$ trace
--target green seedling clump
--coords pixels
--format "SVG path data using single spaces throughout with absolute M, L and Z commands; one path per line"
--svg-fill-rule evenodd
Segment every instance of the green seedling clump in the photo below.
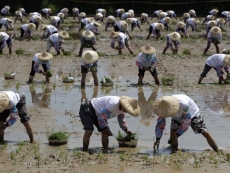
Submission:
M 121 134 L 123 133 L 119 130 L 118 129 L 118 134 L 116 138 L 118 141 L 137 141 L 138 140 L 137 133 L 132 133 L 132 135 L 127 135 Z
M 48 77 L 52 77 L 52 75 L 51 71 L 47 71 L 46 73 Z
M 70 135 L 67 134 L 67 133 L 60 131 L 56 132 L 48 134 L 47 135 L 48 139 L 53 140 L 64 140 L 68 139 Z

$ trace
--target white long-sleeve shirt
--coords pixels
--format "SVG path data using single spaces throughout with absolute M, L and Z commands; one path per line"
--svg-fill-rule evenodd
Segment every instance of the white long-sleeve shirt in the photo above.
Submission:
M 0 42 L 4 42 L 8 40 L 9 39 L 9 35 L 8 34 L 4 32 L 0 32 L 1 33 Z

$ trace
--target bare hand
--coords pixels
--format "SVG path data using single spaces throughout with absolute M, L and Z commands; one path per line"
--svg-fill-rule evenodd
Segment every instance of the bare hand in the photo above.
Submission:
M 7 124 L 4 124 L 0 125 L 0 131 L 4 131 L 7 127 Z
M 126 134 L 130 136 L 133 134 L 131 131 L 128 130 L 124 132 L 126 133 Z

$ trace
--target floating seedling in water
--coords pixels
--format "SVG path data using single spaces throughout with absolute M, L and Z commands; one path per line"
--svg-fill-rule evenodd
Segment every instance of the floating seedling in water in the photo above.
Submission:
M 15 85 L 15 88 L 18 90 L 19 89 L 21 84 L 19 83 L 21 82 L 17 82 Z
M 53 90 L 55 90 L 57 86 L 56 85 L 55 83 L 52 83 Z

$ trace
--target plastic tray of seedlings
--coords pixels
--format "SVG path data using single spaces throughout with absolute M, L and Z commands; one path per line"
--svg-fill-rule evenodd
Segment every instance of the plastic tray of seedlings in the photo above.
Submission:
M 138 139 L 137 134 L 138 133 L 132 133 L 132 135 L 126 135 L 122 134 L 120 130 L 118 130 L 118 136 L 116 138 L 118 142 L 120 148 L 121 147 L 129 147 L 133 148 L 137 146 Z
M 66 76 L 62 78 L 63 82 L 66 83 L 73 83 L 75 81 L 74 77 L 68 76 Z
M 68 139 L 70 135 L 68 135 L 68 134 L 64 132 L 58 131 L 59 132 L 55 132 L 47 134 L 48 142 L 49 140 L 49 145 L 55 145 L 55 146 L 67 144 L 68 140 Z
M 14 79 L 16 75 L 16 73 L 4 73 L 4 78 L 7 79 Z
M 103 77 L 101 81 L 100 82 L 102 86 L 113 86 L 113 82 L 110 78 L 106 77 Z

